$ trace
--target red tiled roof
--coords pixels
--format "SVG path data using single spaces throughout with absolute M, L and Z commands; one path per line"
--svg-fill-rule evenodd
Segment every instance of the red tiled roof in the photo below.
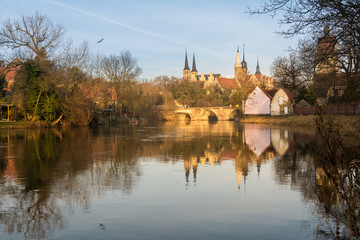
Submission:
M 282 89 L 287 95 L 291 103 L 293 103 L 294 98 L 294 94 L 288 89 L 284 88 L 281 88 L 278 90 Z
M 5 80 L 6 80 L 8 84 L 7 85 L 7 89 L 9 90 L 11 86 L 14 82 L 14 80 L 16 73 L 19 69 L 19 67 L 9 67 L 11 68 L 4 67 L 0 67 L 0 74 L 4 74 L 5 76 Z
M 256 88 L 257 86 L 268 98 L 272 99 L 272 97 L 267 91 L 263 89 L 259 86 L 258 85 L 256 86 L 255 87 L 250 93 L 247 94 L 250 95 Z
M 14 80 L 15 75 L 18 69 L 19 71 L 19 69 L 14 67 L 8 68 L 4 67 L 0 67 L 0 73 L 3 73 L 5 76 L 5 80 L 9 81 Z
M 254 88 L 258 87 L 262 92 L 265 92 L 263 93 L 271 99 L 272 99 L 272 96 L 267 92 L 259 86 L 257 86 Z
M 218 81 L 221 87 L 221 88 L 226 89 L 231 89 L 229 90 L 238 89 L 239 87 L 239 85 L 237 84 L 235 79 L 229 78 L 218 78 Z

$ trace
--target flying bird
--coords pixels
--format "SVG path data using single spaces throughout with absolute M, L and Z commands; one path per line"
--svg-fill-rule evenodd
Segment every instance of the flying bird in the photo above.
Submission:
M 103 38 L 98 41 L 96 42 L 99 43 L 100 43 L 105 39 Z

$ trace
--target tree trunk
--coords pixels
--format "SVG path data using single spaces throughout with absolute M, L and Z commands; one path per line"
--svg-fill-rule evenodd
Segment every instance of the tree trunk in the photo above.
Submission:
M 37 99 L 35 107 L 32 118 L 32 120 L 36 119 L 34 118 L 36 113 L 39 101 L 40 97 L 42 92 L 40 91 L 38 96 Z

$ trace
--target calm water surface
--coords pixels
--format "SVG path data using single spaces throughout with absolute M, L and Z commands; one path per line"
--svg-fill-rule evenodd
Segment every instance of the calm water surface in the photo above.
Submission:
M 313 188 L 324 185 L 320 171 L 314 166 L 311 152 L 307 146 L 316 143 L 314 133 L 305 129 L 272 128 L 256 125 L 242 125 L 232 122 L 220 122 L 213 124 L 198 122 L 189 123 L 175 122 L 157 126 L 123 126 L 92 129 L 85 128 L 66 130 L 1 130 L 0 138 L 0 239 L 284 239 L 315 239 L 316 230 L 324 221 L 319 198 Z

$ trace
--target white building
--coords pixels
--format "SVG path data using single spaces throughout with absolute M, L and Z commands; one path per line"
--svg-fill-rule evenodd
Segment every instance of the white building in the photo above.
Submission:
M 246 101 L 244 105 L 244 114 L 247 115 L 263 115 L 270 114 L 271 96 L 264 90 L 258 86 L 256 86 L 254 90 L 249 94 Z
M 275 94 L 272 99 L 271 104 L 271 114 L 272 116 L 293 114 L 293 94 L 288 89 L 280 88 Z

